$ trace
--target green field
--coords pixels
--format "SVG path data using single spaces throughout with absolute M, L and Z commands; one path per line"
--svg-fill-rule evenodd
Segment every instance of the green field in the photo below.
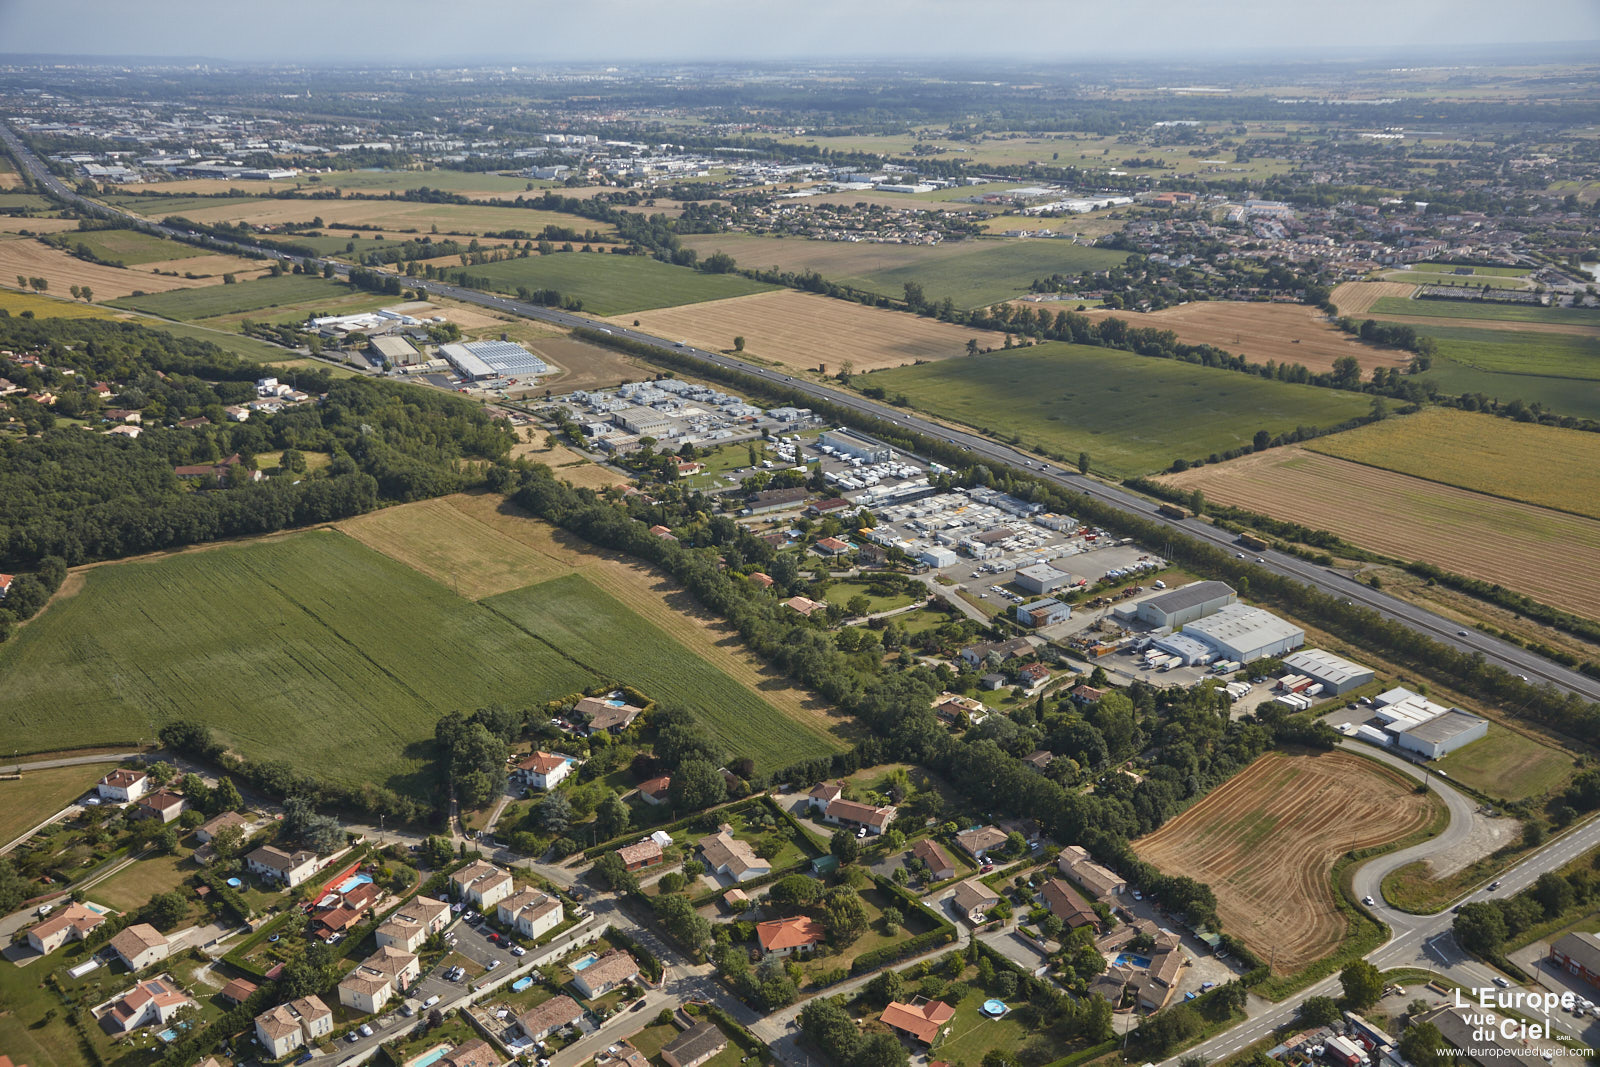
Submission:
M 250 196 L 177 196 L 120 194 L 98 197 L 103 203 L 133 211 L 148 218 L 161 219 L 205 208 L 213 208 L 260 203 L 262 198 Z
M 1471 266 L 1472 273 L 1471 277 L 1488 277 L 1519 278 L 1527 276 L 1530 272 L 1528 268 L 1496 266 Z M 1415 263 L 1413 269 L 1418 271 L 1445 274 L 1449 274 L 1462 265 L 1434 262 Z
M 167 240 L 134 230 L 99 230 L 70 232 L 62 234 L 71 250 L 83 245 L 102 260 L 118 262 L 128 266 L 209 255 L 207 251 L 174 241 Z
M 1418 326 L 1416 332 L 1436 340 L 1438 355 L 1461 365 L 1491 372 L 1557 378 L 1600 380 L 1600 335 L 1595 336 L 1457 327 Z
M 102 307 L 35 293 L 0 287 L 0 308 L 13 315 L 19 315 L 30 311 L 37 319 L 60 318 L 111 318 L 117 314 Z
M 211 342 L 243 359 L 255 362 L 278 362 L 302 359 L 301 355 L 295 351 L 238 333 L 193 324 L 151 319 L 139 320 L 139 324 L 151 329 L 176 336 Z
M 318 175 L 314 181 L 305 176 L 294 179 L 293 183 L 308 189 L 339 189 L 345 191 L 404 191 L 423 187 L 450 192 L 489 192 L 505 194 L 509 197 L 526 192 L 530 184 L 537 191 L 557 183 L 492 173 L 445 170 L 410 171 L 385 171 L 357 170 Z M 292 184 L 273 182 L 274 186 Z
M 971 239 L 930 246 L 834 242 L 736 235 L 709 235 L 684 241 L 705 255 L 719 249 L 727 251 L 745 268 L 767 268 L 775 265 L 786 270 L 814 270 L 832 281 L 900 299 L 907 281 L 922 285 L 926 299 L 937 302 L 949 297 L 958 308 L 969 309 L 1024 295 L 1032 281 L 1054 274 L 1107 269 L 1125 262 L 1126 254 L 1081 246 L 1065 240 Z M 1018 219 L 1017 226 L 1024 229 L 1028 222 Z
M 123 298 L 109 302 L 112 306 L 135 310 L 182 321 L 190 321 L 324 299 L 332 301 L 355 293 L 347 284 L 317 277 L 286 274 L 278 277 L 264 277 L 228 285 L 217 285 Z
M 1551 308 L 1472 301 L 1410 299 L 1402 297 L 1380 297 L 1366 313 L 1376 318 L 1388 315 L 1536 323 L 1545 323 L 1600 327 L 1600 309 L 1582 308 Z
M 52 209 L 56 206 L 48 199 L 40 195 L 11 191 L 0 191 L 0 213 L 9 213 L 17 211 L 43 211 Z
M 286 759 L 316 777 L 416 788 L 438 716 L 451 709 L 469 710 L 495 702 L 524 707 L 605 682 L 627 683 L 700 717 L 732 754 L 753 756 L 765 770 L 839 747 L 836 742 L 787 720 L 757 695 L 692 655 L 677 641 L 577 575 L 474 603 L 341 533 L 316 531 L 265 541 L 90 568 L 81 590 L 58 601 L 0 648 L 0 674 L 9 680 L 0 698 L 0 735 L 25 752 L 152 738 L 163 723 L 180 718 L 204 719 L 230 745 L 251 757 Z
M 480 601 L 481 605 L 515 624 L 535 640 L 546 643 L 600 678 L 635 686 L 660 703 L 690 709 L 733 756 L 750 756 L 762 770 L 775 769 L 808 755 L 836 750 L 837 742 L 780 715 L 754 693 L 687 651 L 670 634 L 650 623 L 580 575 L 573 574 Z
M 1481 289 L 1486 286 L 1491 289 L 1524 290 L 1532 287 L 1515 277 L 1484 275 L 1457 275 L 1447 271 L 1442 273 L 1414 270 L 1390 271 L 1382 276 L 1387 280 L 1418 285 L 1449 286 L 1471 289 Z
M 513 293 L 520 287 L 557 290 L 565 297 L 581 299 L 585 311 L 606 316 L 734 297 L 767 291 L 774 287 L 734 275 L 702 273 L 688 268 L 669 265 L 643 256 L 575 252 L 508 260 L 463 269 L 473 278 L 482 278 L 501 291 Z
M 1336 390 L 1278 382 L 1233 372 L 1101 348 L 1052 342 L 1028 348 L 876 372 L 856 381 L 883 387 L 891 398 L 902 394 L 919 410 L 950 418 L 1002 438 L 1017 437 L 1025 448 L 1043 445 L 1048 451 L 1075 461 L 1080 450 L 1090 454 L 1093 470 L 1123 476 L 1163 470 L 1178 458 L 1190 460 L 1249 445 L 1256 430 L 1266 429 L 1272 436 L 1297 428 L 1335 425 L 1368 413 L 1370 402 L 1366 397 Z
M 1453 779 L 1493 796 L 1511 801 L 1540 796 L 1563 787 L 1572 776 L 1576 765 L 1572 756 L 1491 722 L 1487 736 L 1447 755 L 1434 764 Z
M 1457 395 L 1469 393 L 1480 393 L 1503 402 L 1520 399 L 1529 404 L 1540 403 L 1552 413 L 1600 420 L 1600 389 L 1583 382 L 1575 382 L 1569 379 L 1489 371 L 1437 357 L 1425 377 L 1443 393 Z

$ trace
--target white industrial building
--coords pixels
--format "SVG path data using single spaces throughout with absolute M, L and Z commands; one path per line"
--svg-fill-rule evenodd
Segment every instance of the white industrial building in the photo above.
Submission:
M 1224 583 L 1215 581 L 1199 581 L 1140 601 L 1134 608 L 1134 617 L 1156 628 L 1176 629 L 1212 614 L 1224 607 L 1235 604 L 1237 599 L 1234 590 Z
M 1488 724 L 1486 719 L 1452 708 L 1426 722 L 1412 726 L 1396 734 L 1396 742 L 1399 747 L 1431 759 L 1436 759 L 1486 736 Z
M 1265 657 L 1280 656 L 1304 644 L 1304 630 L 1261 609 L 1232 603 L 1199 620 L 1188 623 L 1182 628 L 1184 634 L 1206 644 L 1223 658 L 1240 663 L 1246 663 Z
M 916 559 L 932 568 L 939 569 L 954 566 L 959 560 L 957 553 L 952 550 L 937 546 L 930 546 L 920 551 Z
M 1016 606 L 1015 615 L 1018 620 L 1025 625 L 1037 627 L 1049 626 L 1069 619 L 1071 615 L 1071 607 L 1053 598 L 1048 598 L 1030 603 Z
M 535 376 L 550 373 L 551 368 L 541 359 L 520 345 L 507 341 L 482 341 L 446 344 L 440 347 L 439 352 L 465 379 L 474 380 L 498 377 Z
M 1047 564 L 1042 563 L 1018 569 L 1013 580 L 1017 586 L 1029 592 L 1042 595 L 1047 594 L 1070 583 L 1073 579 L 1071 575 Z
M 1166 635 L 1156 638 L 1152 643 L 1152 647 L 1168 654 L 1180 657 L 1186 666 L 1209 663 L 1217 658 L 1216 652 L 1206 644 L 1184 633 Z
M 893 451 L 891 446 L 879 440 L 846 428 L 825 430 L 819 437 L 818 446 L 827 446 L 848 457 L 861 459 L 866 462 L 875 463 L 888 462 L 892 457 Z
M 1302 650 L 1284 658 L 1284 666 L 1310 678 L 1321 685 L 1324 693 L 1331 695 L 1340 695 L 1370 683 L 1376 678 L 1373 670 L 1323 650 Z

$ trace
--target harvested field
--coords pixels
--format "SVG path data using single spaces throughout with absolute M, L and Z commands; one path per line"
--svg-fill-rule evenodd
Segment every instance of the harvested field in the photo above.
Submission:
M 193 207 L 180 213 L 195 222 L 249 222 L 256 225 L 307 222 L 320 216 L 330 228 L 346 223 L 380 227 L 386 231 L 427 233 L 436 225 L 441 234 L 479 235 L 486 231 L 520 229 L 534 234 L 551 224 L 580 231 L 612 232 L 610 225 L 567 214 L 531 209 L 492 206 L 440 204 L 399 200 L 268 200 L 254 202 Z M 159 216 L 170 213 L 151 208 L 144 213 Z
M 660 336 L 685 339 L 697 347 L 715 351 L 731 349 L 734 336 L 745 336 L 747 356 L 774 361 L 796 369 L 809 369 L 825 363 L 831 374 L 848 360 L 860 372 L 964 355 L 968 340 L 975 338 L 982 347 L 999 347 L 1004 339 L 994 332 L 973 330 L 928 319 L 790 290 L 780 291 L 612 318 L 613 323 L 631 324 L 636 317 L 644 329 Z
M 1275 956 L 1275 973 L 1291 974 L 1336 951 L 1346 931 L 1346 920 L 1337 907 L 1331 876 L 1334 860 L 1345 851 L 1388 844 L 1426 827 L 1435 815 L 1436 797 L 1416 793 L 1414 783 L 1398 772 L 1345 751 L 1295 756 L 1275 752 L 1264 755 L 1198 804 L 1133 846 L 1140 857 L 1168 874 L 1189 876 L 1212 886 L 1223 928 L 1240 938 L 1264 959 Z
M 264 261 L 229 255 L 203 254 L 193 257 L 152 262 L 140 265 L 147 270 L 177 271 L 182 274 L 194 274 L 201 277 L 219 277 L 226 273 L 233 273 L 242 278 L 266 273 L 267 267 Z
M 844 733 L 848 720 L 813 694 L 794 687 L 784 676 L 766 666 L 745 648 L 737 633 L 716 615 L 709 613 L 673 579 L 630 557 L 599 552 L 582 540 L 526 514 L 496 494 L 458 494 L 442 499 L 482 526 L 511 537 L 545 555 L 564 572 L 578 572 L 641 617 L 668 632 L 686 648 L 755 692 L 785 715 L 806 727 L 838 737 Z
M 1600 435 L 1445 408 L 1430 408 L 1413 415 L 1393 418 L 1308 443 L 1309 450 L 1495 496 L 1600 519 Z
M 97 299 L 124 297 L 137 290 L 153 293 L 221 284 L 221 278 L 193 279 L 152 274 L 147 268 L 129 269 L 105 266 L 84 261 L 32 239 L 18 236 L 0 235 L 0 277 L 14 283 L 15 276 L 42 277 L 48 281 L 50 292 L 68 293 L 73 285 L 89 285 Z
M 77 229 L 80 220 L 63 218 L 43 218 L 19 216 L 0 215 L 0 233 L 18 233 L 25 231 L 37 234 L 58 232 Z
M 1331 294 L 1331 300 L 1341 315 L 1354 316 L 1366 314 L 1377 300 L 1387 297 L 1409 298 L 1415 289 L 1414 285 L 1395 282 L 1346 282 L 1336 287 Z
M 1600 618 L 1600 521 L 1493 497 L 1296 448 L 1280 448 L 1162 478 L 1164 483 L 1188 490 L 1200 488 L 1209 499 L 1331 532 L 1353 543 L 1404 560 L 1421 560 L 1460 574 L 1498 584 L 1589 618 Z
M 626 475 L 599 465 L 584 456 L 560 445 L 545 449 L 538 445 L 531 445 L 525 448 L 518 446 L 513 449 L 513 456 L 549 466 L 557 477 L 579 488 L 604 489 L 628 484 L 630 480 Z
M 11 288 L 0 288 L 0 308 L 15 316 L 29 310 L 38 318 L 116 318 L 116 313 L 98 306 L 65 299 L 65 294 L 60 298 L 21 291 Z
M 1336 359 L 1353 355 L 1361 364 L 1363 377 L 1370 377 L 1373 367 L 1407 367 L 1412 355 L 1407 351 L 1367 346 L 1328 322 L 1322 310 L 1302 305 L 1246 302 L 1200 301 L 1145 314 L 1116 311 L 1084 313 L 1096 319 L 1112 316 L 1123 318 L 1130 326 L 1173 331 L 1182 343 L 1212 345 L 1255 362 L 1299 363 L 1314 372 L 1330 371 Z

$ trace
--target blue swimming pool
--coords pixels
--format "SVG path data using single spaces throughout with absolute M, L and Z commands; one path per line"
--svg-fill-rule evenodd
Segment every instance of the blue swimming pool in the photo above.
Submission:
M 226 878 L 226 884 L 232 888 L 239 888 L 243 884 L 241 879 L 235 877 Z
M 360 885 L 366 883 L 371 883 L 373 880 L 371 876 L 361 873 L 357 873 L 346 879 L 335 888 L 341 894 L 350 892 Z
M 571 965 L 571 969 L 576 972 L 581 971 L 585 969 L 597 960 L 597 956 L 593 953 L 589 953 Z
M 533 984 L 534 980 L 532 976 L 525 976 L 512 983 L 511 988 L 513 992 L 520 992 L 528 988 Z
M 452 1046 L 446 1044 L 437 1047 L 410 1062 L 406 1067 L 431 1067 L 451 1051 Z
M 1115 960 L 1115 965 L 1122 966 L 1131 966 L 1139 968 L 1148 969 L 1151 963 L 1150 959 L 1145 957 L 1134 955 L 1130 953 L 1122 953 L 1117 956 Z

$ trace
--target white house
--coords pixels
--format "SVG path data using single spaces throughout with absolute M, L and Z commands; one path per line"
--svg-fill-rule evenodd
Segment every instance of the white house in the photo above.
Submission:
M 193 1001 L 166 974 L 137 983 L 133 988 L 94 1010 L 93 1014 L 110 1028 L 116 1031 L 125 1032 L 151 1025 L 165 1024 L 182 1007 L 195 1005 Z
M 170 951 L 169 940 L 151 925 L 141 923 L 128 926 L 111 939 L 108 945 L 131 971 L 138 971 L 167 957 Z
M 97 785 L 97 792 L 102 799 L 120 803 L 128 803 L 139 799 L 153 788 L 154 784 L 144 771 L 118 768 L 105 775 Z
M 613 949 L 603 955 L 582 970 L 575 973 L 573 984 L 585 999 L 594 999 L 637 978 L 640 972 L 636 961 L 632 955 L 624 951 Z
M 569 757 L 536 750 L 516 765 L 518 777 L 531 787 L 547 791 L 553 789 L 569 775 L 575 762 Z
M 246 857 L 248 869 L 264 878 L 282 882 L 291 889 L 313 876 L 319 867 L 316 853 L 304 850 L 298 850 L 292 853 L 268 845 L 257 848 Z
M 414 954 L 431 934 L 442 931 L 450 920 L 450 907 L 443 901 L 423 896 L 419 896 L 397 908 L 375 931 L 377 945 Z
M 416 955 L 393 948 L 381 948 L 352 970 L 338 985 L 338 993 L 341 1004 L 369 1014 L 374 1014 L 381 1010 L 394 994 L 402 991 L 419 978 L 420 970 Z
M 256 1018 L 255 1027 L 257 1037 L 273 1059 L 281 1059 L 294 1049 L 331 1033 L 333 1026 L 332 1011 L 316 996 L 312 995 L 294 1000 L 271 1009 Z
M 452 874 L 451 879 L 459 899 L 469 902 L 481 912 L 486 912 L 511 894 L 513 890 L 512 875 L 491 863 L 480 860 Z
M 499 902 L 496 915 L 502 923 L 513 926 L 524 938 L 537 939 L 563 922 L 564 911 L 560 902 L 546 893 L 530 888 L 525 889 Z

